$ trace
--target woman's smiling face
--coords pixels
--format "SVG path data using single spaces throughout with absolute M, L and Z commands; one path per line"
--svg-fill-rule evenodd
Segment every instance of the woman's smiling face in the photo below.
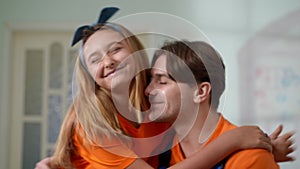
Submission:
M 128 45 L 121 34 L 113 30 L 108 28 L 109 29 L 102 29 L 96 32 L 88 38 L 83 47 L 83 51 L 84 59 L 90 74 L 98 85 L 110 91 L 112 87 L 112 81 L 113 77 L 117 76 L 121 76 L 126 77 L 123 73 L 120 73 L 123 68 L 128 67 L 130 62 L 126 62 L 129 64 L 122 64 L 120 67 L 119 65 L 132 53 Z

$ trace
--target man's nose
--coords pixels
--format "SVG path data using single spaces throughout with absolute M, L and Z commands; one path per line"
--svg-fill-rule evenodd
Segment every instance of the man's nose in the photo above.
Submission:
M 145 91 L 145 95 L 148 96 L 149 96 L 151 92 L 153 89 L 153 84 L 150 82 L 146 88 Z

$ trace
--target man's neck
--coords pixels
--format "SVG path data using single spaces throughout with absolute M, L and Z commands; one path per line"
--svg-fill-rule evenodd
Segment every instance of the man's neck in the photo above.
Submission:
M 200 134 L 198 138 L 198 140 L 199 144 L 204 145 L 202 144 L 206 143 L 211 136 L 215 130 L 218 124 L 219 120 L 220 114 L 215 111 L 212 111 L 211 113 L 210 111 L 205 122 L 203 126 Z
M 199 109 L 198 115 L 194 123 L 194 124 L 189 132 L 180 143 L 182 149 L 186 157 L 187 157 L 195 153 L 195 152 L 200 150 L 202 146 L 210 137 L 214 131 L 218 123 L 219 119 L 219 114 L 215 111 L 217 110 L 211 110 L 209 109 L 211 108 L 207 107 L 206 108 L 202 106 L 202 110 Z

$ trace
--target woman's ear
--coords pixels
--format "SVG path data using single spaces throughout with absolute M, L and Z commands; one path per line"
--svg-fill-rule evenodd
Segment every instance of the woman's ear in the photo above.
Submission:
M 195 103 L 200 103 L 204 101 L 205 100 L 209 99 L 210 97 L 211 88 L 211 84 L 208 82 L 203 82 L 199 84 L 198 85 L 198 90 L 195 91 L 194 95 L 194 99 L 193 99 Z

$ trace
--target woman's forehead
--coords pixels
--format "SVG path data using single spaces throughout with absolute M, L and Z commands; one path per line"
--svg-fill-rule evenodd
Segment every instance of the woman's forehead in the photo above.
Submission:
M 119 42 L 125 39 L 124 38 L 120 33 L 119 33 L 111 29 L 101 29 L 97 31 L 92 35 L 91 36 L 86 42 L 86 43 L 93 42 L 101 42 L 103 45 L 108 44 L 112 42 Z
M 84 45 L 84 51 L 87 52 L 93 50 L 99 50 L 103 52 L 107 51 L 109 48 L 115 44 L 125 44 L 124 37 L 117 32 L 111 29 L 102 29 L 97 31 L 92 35 L 91 35 Z

